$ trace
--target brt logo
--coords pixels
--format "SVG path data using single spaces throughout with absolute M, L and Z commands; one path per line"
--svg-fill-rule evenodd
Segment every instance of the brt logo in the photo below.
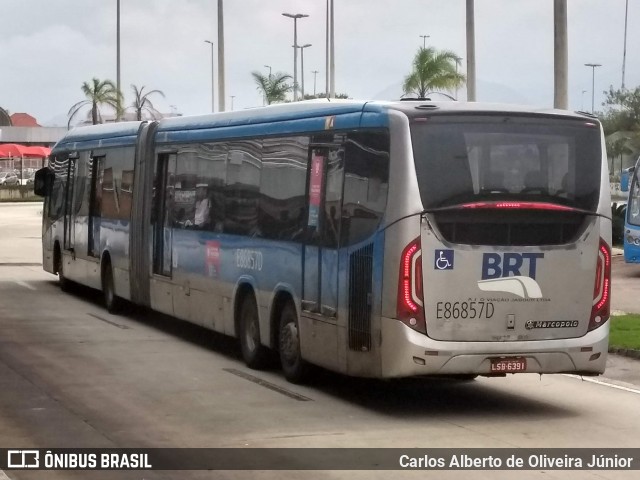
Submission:
M 506 253 L 502 254 L 494 253 L 484 253 L 482 265 L 482 280 L 514 276 L 527 276 L 535 280 L 536 272 L 537 260 L 544 258 L 544 253 Z

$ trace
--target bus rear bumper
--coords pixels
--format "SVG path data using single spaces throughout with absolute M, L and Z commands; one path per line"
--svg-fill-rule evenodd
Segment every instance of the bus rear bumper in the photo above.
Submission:
M 598 375 L 604 372 L 608 353 L 609 322 L 581 337 L 554 340 L 501 342 L 451 342 L 434 340 L 411 329 L 395 319 L 382 318 L 384 336 L 381 347 L 382 377 L 404 377 L 422 375 L 453 375 L 460 374 L 499 375 L 503 373 L 491 370 L 494 359 L 519 357 L 526 360 L 526 369 L 523 373 L 568 373 L 588 375 Z

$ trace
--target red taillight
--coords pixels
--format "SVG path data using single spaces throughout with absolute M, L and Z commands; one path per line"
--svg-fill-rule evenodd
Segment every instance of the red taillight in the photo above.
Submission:
M 478 202 L 463 204 L 461 208 L 476 209 L 510 209 L 543 210 L 566 211 L 574 211 L 575 209 L 566 206 L 542 202 L 519 202 L 515 201 L 509 202 L 504 201 L 502 202 L 497 202 Z
M 406 246 L 403 251 L 401 256 L 398 289 L 397 308 L 397 318 L 410 327 L 425 334 L 426 332 L 426 324 L 424 316 L 423 302 L 422 260 L 421 255 L 420 238 L 418 237 Z
M 600 239 L 597 261 L 594 288 L 594 297 L 592 310 L 588 330 L 592 330 L 602 325 L 609 319 L 610 313 L 611 281 L 611 250 L 604 240 Z

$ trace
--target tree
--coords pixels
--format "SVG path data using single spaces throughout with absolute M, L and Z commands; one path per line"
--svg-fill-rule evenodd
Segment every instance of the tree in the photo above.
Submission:
M 618 182 L 623 168 L 622 160 L 623 155 L 633 153 L 633 151 L 630 147 L 630 138 L 619 132 L 617 132 L 610 135 L 606 138 L 606 147 L 608 156 L 611 158 L 611 165 L 610 172 Z M 617 175 L 616 173 L 615 160 L 618 156 L 620 159 L 620 167 Z
M 143 93 L 146 86 L 142 86 L 139 90 L 136 85 L 131 85 L 134 95 L 134 100 L 131 105 L 136 113 L 136 118 L 138 121 L 142 120 L 142 115 L 143 111 L 149 114 L 152 119 L 156 119 L 162 115 L 156 110 L 149 98 L 150 95 L 155 94 L 159 94 L 164 98 L 165 96 L 163 92 L 157 89 L 151 90 L 146 93 Z
M 251 73 L 257 85 L 257 89 L 261 92 L 267 104 L 285 101 L 287 93 L 293 90 L 292 85 L 288 84 L 287 81 L 293 79 L 290 75 L 280 72 L 275 73 L 271 75 L 263 75 L 256 71 Z
M 615 90 L 611 86 L 609 91 L 605 91 L 606 98 L 603 104 L 605 111 L 601 116 L 601 118 L 606 135 L 619 131 L 631 131 L 640 132 L 640 86 L 632 90 L 626 89 Z
M 321 99 L 326 99 L 327 97 L 326 93 L 322 92 L 315 95 L 311 94 L 305 94 L 304 96 L 304 100 Z M 335 96 L 336 99 L 346 99 L 350 98 L 348 94 L 342 93 L 336 93 Z
M 403 89 L 406 94 L 415 94 L 420 98 L 425 98 L 427 94 L 433 91 L 444 90 L 452 90 L 462 85 L 466 82 L 466 78 L 463 74 L 456 72 L 456 65 L 460 65 L 461 59 L 454 52 L 445 50 L 439 51 L 431 47 L 427 48 L 420 48 L 414 58 L 413 63 L 413 71 L 404 79 Z
M 0 126 L 10 126 L 13 124 L 12 123 L 9 111 L 4 109 L 0 106 Z
M 92 124 L 102 123 L 102 118 L 99 107 L 103 105 L 108 105 L 115 109 L 118 117 L 120 116 L 120 106 L 122 102 L 122 96 L 112 81 L 108 80 L 101 81 L 94 77 L 91 84 L 84 82 L 81 88 L 87 99 L 79 102 L 72 106 L 68 113 L 69 118 L 68 127 L 77 113 L 84 107 L 90 105 L 91 107 L 91 114 Z
M 610 86 L 609 91 L 605 91 L 606 98 L 603 104 L 605 111 L 599 115 L 606 136 L 608 156 L 614 159 L 619 156 L 622 170 L 622 156 L 632 154 L 634 158 L 640 151 L 640 86 L 633 89 L 623 89 L 615 90 Z

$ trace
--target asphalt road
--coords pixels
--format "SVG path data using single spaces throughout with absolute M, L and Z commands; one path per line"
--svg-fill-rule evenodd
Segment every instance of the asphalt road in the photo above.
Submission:
M 390 447 L 400 448 L 467 447 L 501 448 L 640 447 L 640 392 L 637 362 L 612 356 L 607 376 L 584 380 L 573 376 L 528 374 L 463 382 L 437 380 L 375 381 L 352 379 L 320 371 L 308 386 L 288 385 L 278 370 L 255 372 L 244 367 L 235 341 L 149 311 L 133 310 L 123 315 L 110 315 L 101 307 L 99 294 L 84 289 L 68 295 L 60 291 L 53 276 L 42 271 L 39 260 L 39 227 L 38 206 L 0 206 L 0 445 L 7 448 L 54 447 Z M 11 479 L 122 479 L 261 478 L 349 479 L 394 478 L 481 479 L 636 479 L 639 472 L 609 471 L 454 471 L 432 472 L 331 471 L 175 472 L 34 472 L 10 470 L 4 473 Z M 614 262 L 616 292 L 618 264 Z

